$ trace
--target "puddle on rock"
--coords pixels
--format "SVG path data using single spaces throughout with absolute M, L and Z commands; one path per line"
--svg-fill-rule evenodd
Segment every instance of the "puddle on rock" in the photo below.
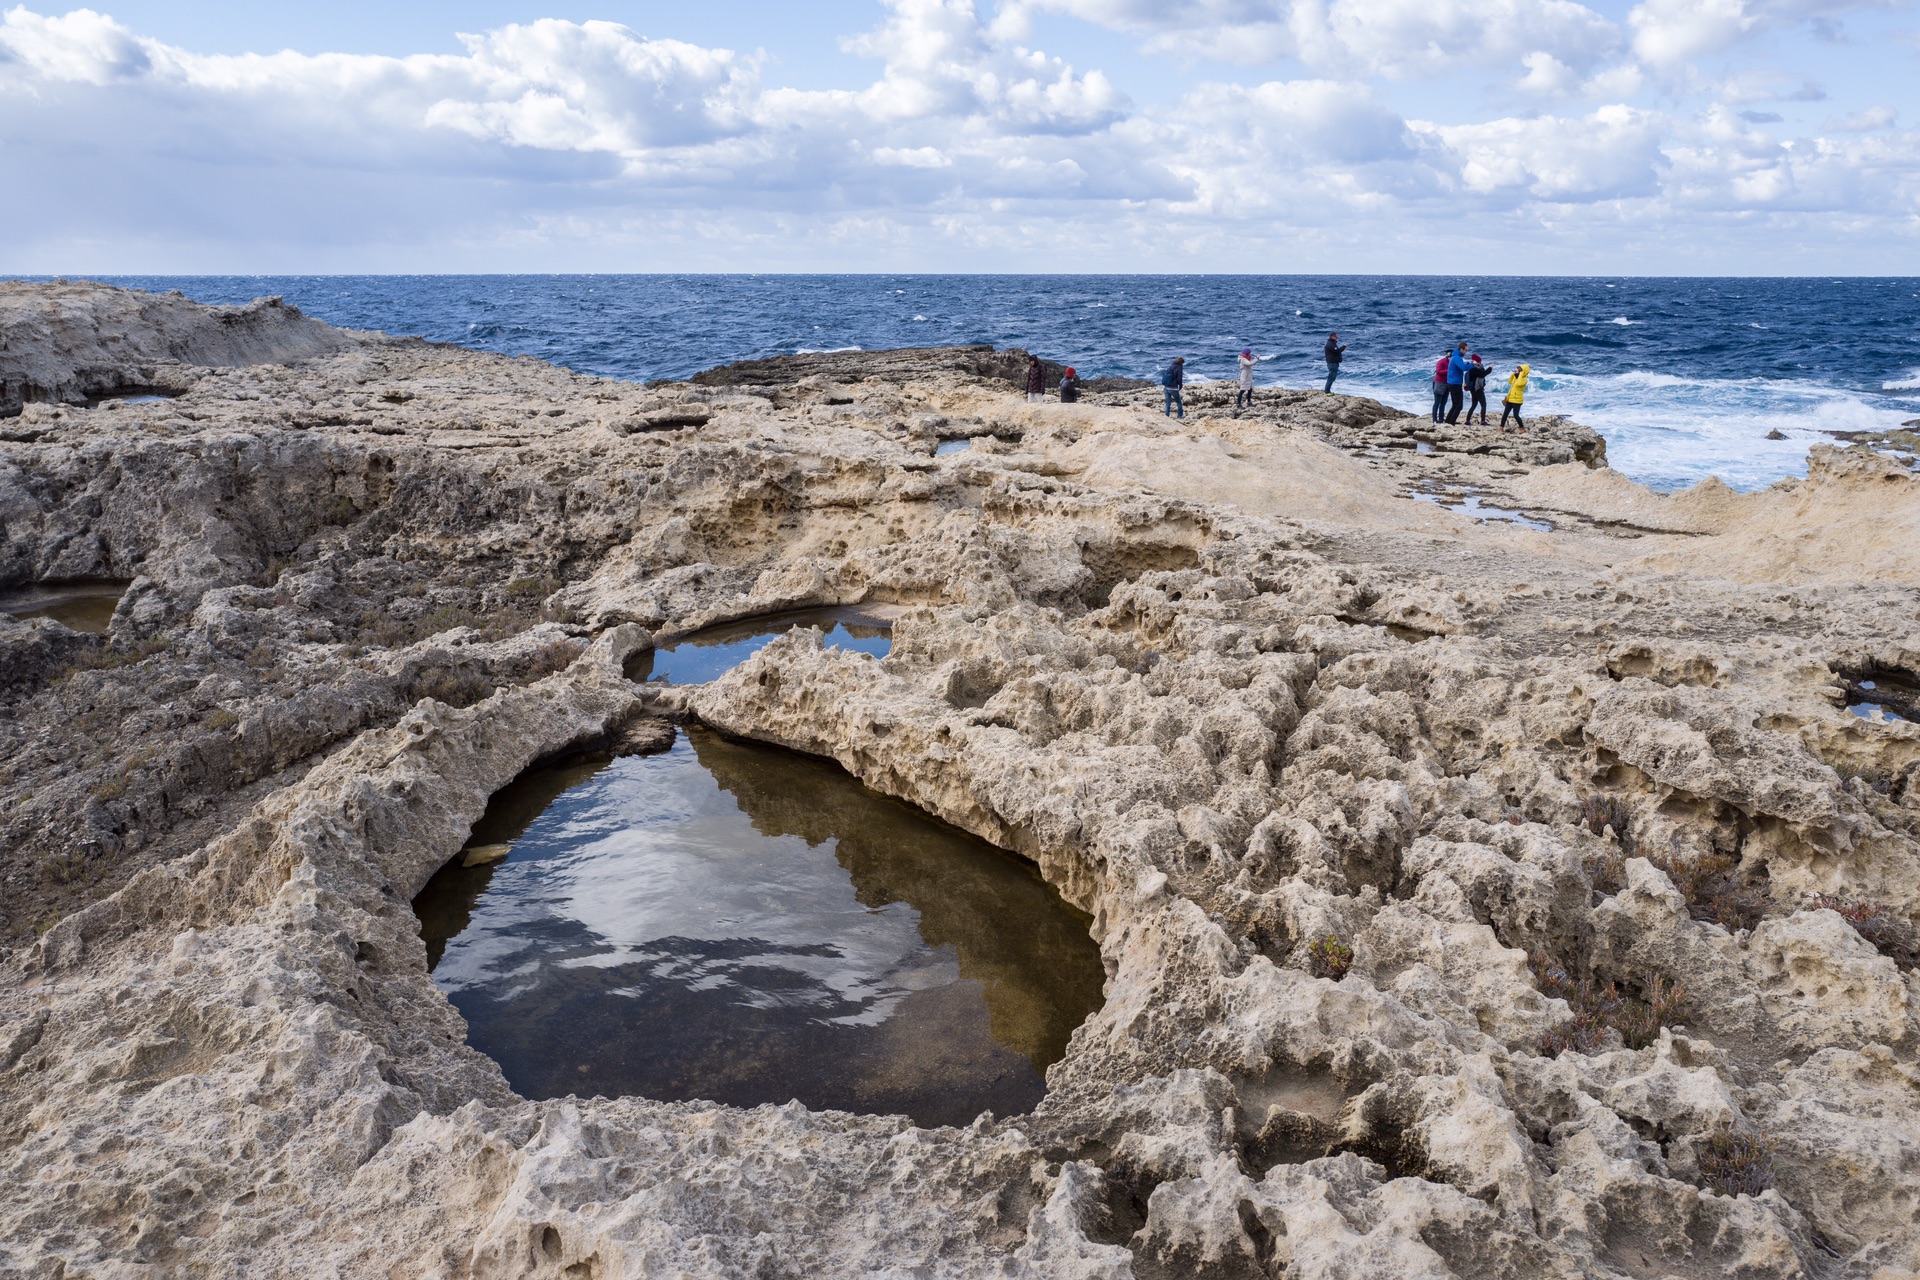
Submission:
M 1416 491 L 1409 494 L 1414 500 L 1439 505 L 1467 515 L 1479 522 L 1491 521 L 1511 524 L 1543 532 L 1553 532 L 1551 523 L 1527 516 L 1524 512 L 1488 505 L 1477 495 L 1470 494 L 1458 497 Z
M 1846 705 L 1853 715 L 1871 722 L 1877 714 L 1888 721 L 1907 722 L 1911 721 L 1916 702 L 1920 702 L 1920 685 L 1896 675 L 1882 674 L 1873 679 L 1860 679 L 1849 684 Z
M 935 457 L 950 456 L 968 450 L 972 447 L 972 439 L 956 439 L 941 442 L 934 451 Z
M 709 682 L 742 663 L 768 643 L 796 628 L 817 627 L 825 633 L 825 644 L 882 658 L 890 652 L 892 619 L 875 612 L 843 607 L 805 610 L 746 619 L 709 628 L 632 657 L 627 664 L 627 677 L 637 681 L 659 680 L 682 685 Z
M 24 620 L 45 616 L 75 631 L 92 634 L 105 634 L 118 603 L 130 585 L 127 580 L 89 579 L 40 583 L 0 592 L 0 610 Z
M 1070 1033 L 1101 1003 L 1104 971 L 1085 916 L 1068 907 L 1029 864 L 863 786 L 834 764 L 691 727 L 667 753 L 533 770 L 494 796 L 469 845 L 511 843 L 508 861 L 464 869 L 456 857 L 415 899 L 435 981 L 467 1019 L 469 1044 L 491 1056 L 523 1097 L 627 1095 L 750 1106 L 798 1099 L 810 1108 L 907 1115 L 922 1125 L 965 1124 L 987 1108 L 1001 1116 L 1027 1112 L 1044 1094 L 1044 1069 L 1063 1055 Z

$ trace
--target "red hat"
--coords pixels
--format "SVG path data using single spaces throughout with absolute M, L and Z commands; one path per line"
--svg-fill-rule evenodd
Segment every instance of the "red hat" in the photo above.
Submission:
M 1077 372 L 1073 367 L 1069 366 L 1064 371 L 1064 377 L 1077 377 Z

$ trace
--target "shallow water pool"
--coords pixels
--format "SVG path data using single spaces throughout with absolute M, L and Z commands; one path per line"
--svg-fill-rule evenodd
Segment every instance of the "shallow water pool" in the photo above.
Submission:
M 907 1115 L 922 1125 L 969 1123 L 982 1109 L 1005 1115 L 1026 1112 L 1044 1095 L 1044 1070 L 1063 1055 L 1071 1032 L 1102 1001 L 1103 968 L 1085 916 L 1067 906 L 1029 864 L 865 787 L 832 763 L 691 728 L 666 753 L 534 770 L 495 796 L 470 845 L 510 843 L 510 857 L 493 866 L 443 868 L 415 900 L 435 981 L 467 1019 L 470 1044 L 497 1060 L 515 1090 L 528 1097 L 640 1095 L 663 1100 L 706 1099 L 742 1106 L 798 1100 L 812 1108 Z
M 824 631 L 825 644 L 882 658 L 890 652 L 892 627 L 890 618 L 856 608 L 821 608 L 750 618 L 709 628 L 631 658 L 627 673 L 635 681 L 659 680 L 675 684 L 697 684 L 713 680 L 746 660 L 766 644 L 796 628 L 816 627 Z
M 118 603 L 131 583 L 124 580 L 90 579 L 76 581 L 34 584 L 0 593 L 0 610 L 25 620 L 45 616 L 79 633 L 106 634 Z

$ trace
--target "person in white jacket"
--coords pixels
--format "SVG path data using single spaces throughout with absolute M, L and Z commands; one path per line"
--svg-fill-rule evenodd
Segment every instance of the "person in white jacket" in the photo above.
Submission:
M 1253 369 L 1258 360 L 1249 347 L 1240 353 L 1238 363 L 1238 394 L 1236 400 L 1236 409 L 1250 406 L 1253 387 Z

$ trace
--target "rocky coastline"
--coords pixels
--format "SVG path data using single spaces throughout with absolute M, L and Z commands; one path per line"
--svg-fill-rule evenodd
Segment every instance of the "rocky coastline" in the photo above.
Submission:
M 1229 388 L 1191 388 L 1186 421 L 1164 419 L 1153 388 L 1102 382 L 1077 405 L 1028 404 L 1012 382 L 1026 355 L 971 348 L 787 357 L 642 387 L 449 346 L 329 327 L 271 299 L 238 309 L 70 282 L 0 288 L 0 592 L 79 582 L 125 586 L 103 634 L 0 613 L 0 1273 L 28 1276 L 1585 1276 L 1908 1277 L 1920 1263 L 1920 556 L 1920 475 L 1868 447 L 1815 449 L 1806 478 L 1745 495 L 1713 482 L 1662 496 L 1611 472 L 1596 432 L 1552 418 L 1524 437 L 1431 425 L 1362 397 L 1274 391 L 1236 415 Z M 1094 924 L 1108 983 L 1032 1114 L 924 1130 L 899 1117 L 623 1098 L 520 1099 L 431 981 L 410 899 L 462 846 L 489 796 L 535 762 L 608 741 L 644 750 L 676 719 L 833 759 L 863 782 L 1021 855 Z M 881 662 L 796 632 L 712 683 L 670 688 L 627 679 L 634 655 L 714 623 L 821 604 L 891 607 L 893 648 Z

